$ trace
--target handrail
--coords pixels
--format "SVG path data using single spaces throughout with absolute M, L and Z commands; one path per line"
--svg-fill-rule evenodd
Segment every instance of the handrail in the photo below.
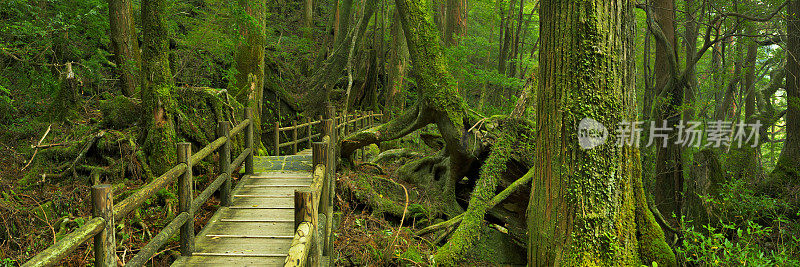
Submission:
M 132 266 L 143 266 L 176 232 L 181 231 L 181 251 L 184 256 L 192 255 L 194 236 L 193 232 L 194 218 L 193 214 L 206 202 L 215 191 L 220 190 L 223 203 L 230 199 L 230 191 L 224 189 L 230 186 L 232 170 L 245 163 L 245 173 L 250 176 L 253 172 L 253 129 L 251 108 L 246 108 L 246 118 L 232 129 L 229 122 L 219 122 L 219 137 L 192 155 L 190 143 L 182 143 L 178 145 L 178 157 L 181 162 L 116 205 L 111 207 L 112 192 L 110 185 L 100 185 L 92 187 L 94 216 L 85 224 L 35 256 L 22 266 L 53 266 L 91 238 L 95 237 L 95 266 L 116 266 L 116 259 L 110 259 L 114 256 L 115 246 L 113 239 L 115 228 L 113 222 L 122 219 L 129 213 L 140 206 L 157 192 L 165 188 L 179 178 L 179 198 L 181 213 L 176 217 L 126 264 Z M 190 168 L 220 148 L 222 148 L 220 160 L 223 173 L 218 176 L 196 199 L 192 199 L 192 172 Z M 244 151 L 231 162 L 230 157 L 230 143 L 234 136 L 242 132 L 246 134 Z
M 273 130 L 274 140 L 273 147 L 275 156 L 280 156 L 280 149 L 286 147 L 292 146 L 292 152 L 297 153 L 297 145 L 307 141 L 310 148 L 310 142 L 315 138 L 322 138 L 322 133 L 312 134 L 312 126 L 323 123 L 328 119 L 319 118 L 317 121 L 310 121 L 310 119 L 306 119 L 306 122 L 301 124 L 296 120 L 291 120 L 292 126 L 281 127 L 279 120 Z M 362 111 L 348 114 L 341 114 L 334 116 L 328 116 L 328 118 L 334 118 L 337 122 L 336 130 L 344 129 L 342 134 L 352 133 L 355 129 L 351 128 L 361 121 L 361 126 L 356 128 L 360 130 L 368 127 L 372 127 L 375 123 L 375 118 L 383 118 L 383 113 L 366 112 Z M 289 131 L 293 131 L 290 140 L 284 142 L 280 142 L 280 133 Z M 307 129 L 308 134 L 303 138 L 297 138 L 297 131 L 304 128 Z M 364 122 L 366 119 L 367 123 Z
M 79 245 L 84 243 L 99 233 L 104 229 L 105 219 L 98 217 L 92 219 L 82 226 L 58 241 L 32 258 L 22 266 L 52 266 L 56 264 L 67 255 L 75 250 Z

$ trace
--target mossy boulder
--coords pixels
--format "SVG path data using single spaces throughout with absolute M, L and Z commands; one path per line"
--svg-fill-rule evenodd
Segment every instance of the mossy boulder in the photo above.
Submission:
M 100 109 L 103 117 L 102 122 L 102 126 L 116 129 L 124 129 L 134 125 L 141 120 L 142 112 L 141 101 L 123 96 L 115 96 L 115 97 L 100 102 Z
M 526 265 L 526 249 L 517 244 L 506 234 L 485 224 L 481 229 L 481 233 L 476 244 L 467 256 L 468 261 L 475 262 L 479 264 L 504 265 Z

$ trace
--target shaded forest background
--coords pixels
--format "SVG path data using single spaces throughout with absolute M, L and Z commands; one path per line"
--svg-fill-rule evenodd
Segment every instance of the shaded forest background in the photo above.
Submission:
M 214 139 L 217 120 L 241 120 L 245 106 L 257 108 L 259 155 L 273 155 L 274 125 L 319 116 L 328 101 L 340 111 L 376 111 L 388 115 L 381 126 L 343 137 L 338 187 L 337 265 L 531 264 L 549 265 L 567 258 L 553 241 L 571 234 L 555 226 L 565 218 L 579 226 L 572 234 L 591 241 L 588 246 L 565 242 L 584 262 L 680 266 L 711 265 L 800 265 L 800 104 L 798 50 L 800 1 L 748 1 L 651 0 L 642 2 L 587 0 L 581 4 L 530 0 L 331 1 L 111 0 L 60 1 L 50 0 L 8 0 L 0 2 L 0 213 L 0 266 L 17 266 L 85 222 L 90 185 L 110 182 L 121 200 L 174 164 L 174 143 L 186 141 L 200 148 Z M 645 120 L 642 142 L 648 144 L 650 120 L 676 128 L 679 120 L 703 122 L 705 131 L 711 122 L 763 123 L 759 139 L 740 147 L 686 147 L 661 144 L 682 138 L 673 133 L 651 146 L 600 149 L 592 153 L 577 149 L 577 129 L 566 119 L 590 113 L 607 126 L 625 120 Z M 118 257 L 125 262 L 177 213 L 175 188 L 164 191 L 118 225 Z M 562 179 L 564 192 L 580 195 L 563 201 L 575 209 L 553 211 L 537 200 L 554 198 L 537 185 Z M 195 167 L 195 183 L 206 184 L 219 171 L 210 160 Z M 576 211 L 605 205 L 624 211 L 590 219 Z M 77 267 L 92 262 L 91 249 L 82 248 L 63 264 Z M 178 255 L 174 242 L 151 261 L 158 266 L 170 264 Z M 633 224 L 631 235 L 598 236 L 598 231 L 623 228 L 613 224 Z M 209 218 L 219 203 L 211 203 L 197 213 L 200 222 Z M 576 172 L 568 175 L 547 169 L 554 163 Z

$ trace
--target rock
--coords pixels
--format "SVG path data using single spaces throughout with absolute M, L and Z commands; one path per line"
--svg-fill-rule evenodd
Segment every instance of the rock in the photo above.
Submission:
M 112 99 L 101 101 L 100 108 L 102 115 L 102 126 L 109 127 L 115 129 L 125 129 L 137 123 L 141 118 L 141 101 L 123 96 L 117 96 Z

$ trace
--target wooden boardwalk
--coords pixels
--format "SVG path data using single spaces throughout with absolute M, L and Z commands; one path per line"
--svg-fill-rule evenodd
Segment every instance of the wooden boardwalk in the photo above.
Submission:
M 305 150 L 296 155 L 277 157 L 255 157 L 255 174 L 241 179 L 232 191 L 232 202 L 230 207 L 221 207 L 212 217 L 204 228 L 195 237 L 196 250 L 191 257 L 181 257 L 172 266 L 283 266 L 295 233 L 294 222 L 294 190 L 309 186 L 312 182 L 311 165 L 311 150 Z

